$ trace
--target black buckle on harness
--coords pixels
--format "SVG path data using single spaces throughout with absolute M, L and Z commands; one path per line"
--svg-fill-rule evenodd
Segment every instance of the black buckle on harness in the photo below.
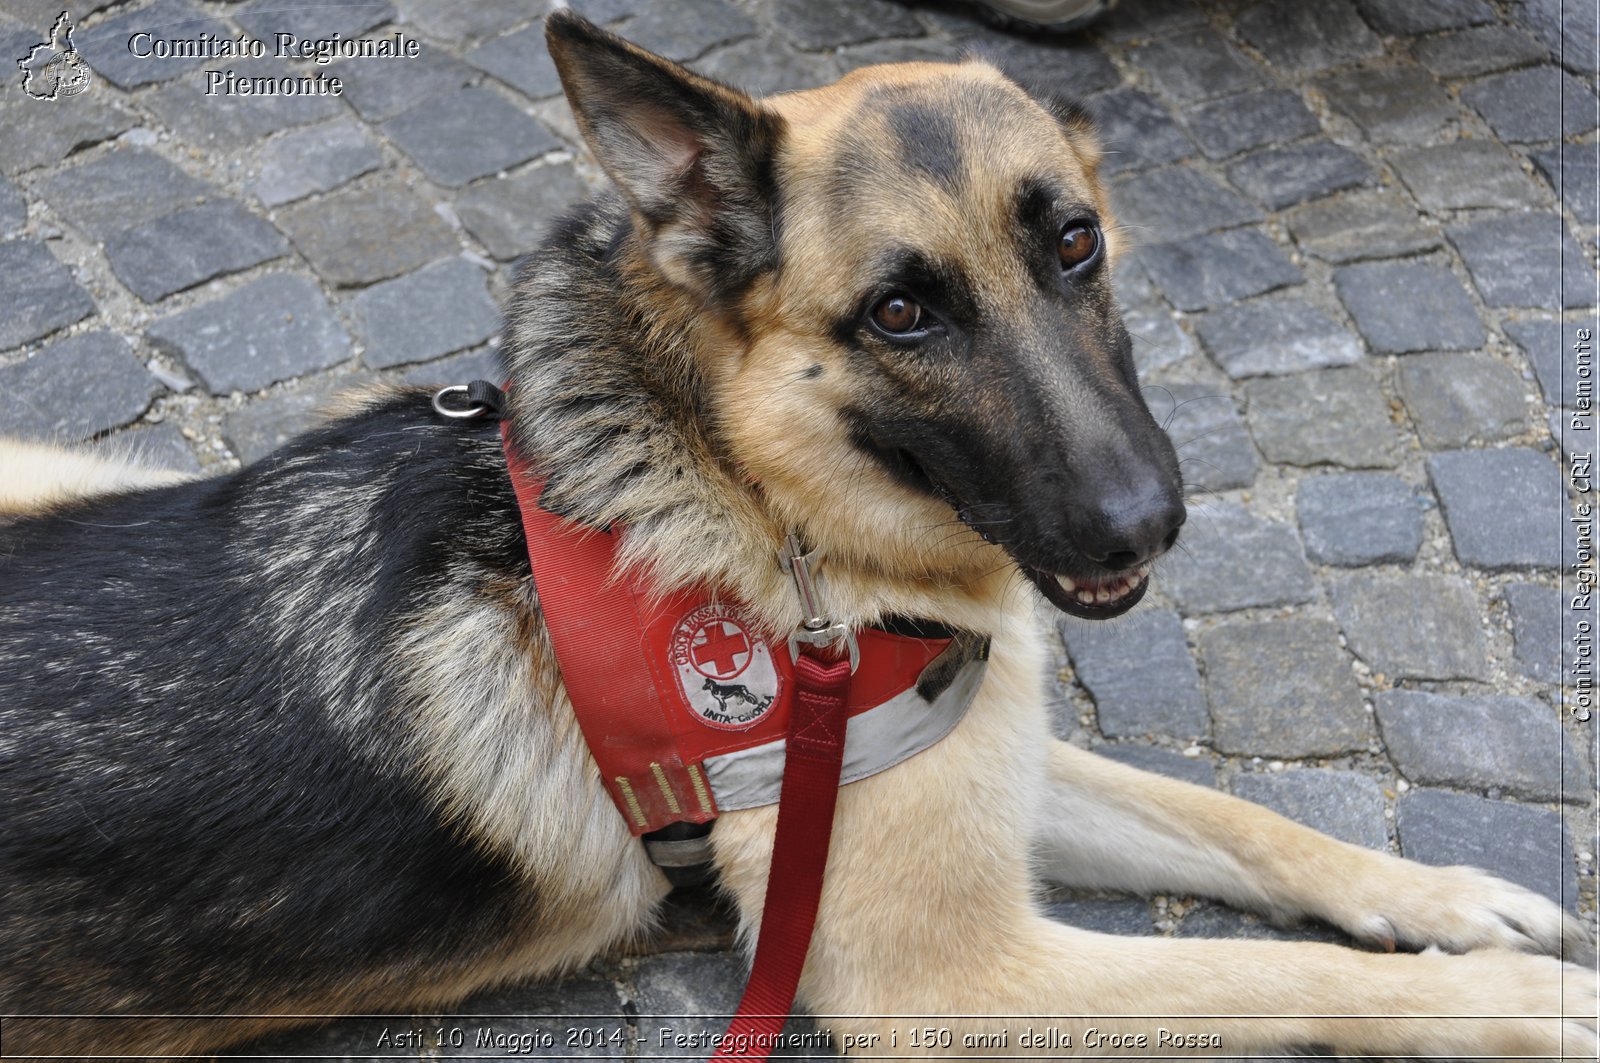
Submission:
M 647 853 L 654 864 L 660 868 L 674 887 L 696 886 L 711 881 L 715 876 L 709 837 L 715 821 L 703 823 L 678 822 L 640 836 Z

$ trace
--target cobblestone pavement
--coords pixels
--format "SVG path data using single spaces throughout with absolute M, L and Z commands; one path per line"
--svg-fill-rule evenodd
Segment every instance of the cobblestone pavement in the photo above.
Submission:
M 581 11 L 707 73 L 766 93 L 821 83 L 861 64 L 985 52 L 1027 83 L 1084 98 L 1103 123 L 1115 201 L 1134 250 L 1117 269 L 1151 402 L 1178 442 L 1195 503 L 1184 550 L 1160 571 L 1150 601 L 1114 625 L 1062 620 L 1052 706 L 1060 734 L 1116 759 L 1253 799 L 1338 837 L 1433 863 L 1472 862 L 1595 916 L 1594 736 L 1561 711 L 1562 638 L 1575 630 L 1558 582 L 1573 495 L 1562 466 L 1561 428 L 1584 400 L 1567 348 L 1594 319 L 1597 204 L 1594 0 L 1131 0 L 1087 31 L 1055 40 L 1003 34 L 972 20 L 965 9 L 870 0 L 572 0 Z M 88 92 L 48 103 L 26 98 L 13 72 L 0 102 L 0 432 L 131 448 L 174 467 L 216 473 L 259 458 L 303 426 L 331 391 L 376 377 L 448 383 L 494 372 L 498 297 L 552 214 L 596 185 L 541 39 L 542 4 L 390 0 L 356 3 L 79 0 L 74 43 L 95 74 Z M 254 1046 L 256 1055 L 450 1055 L 471 1052 L 479 1029 L 561 1035 L 534 1054 L 704 1054 L 657 1044 L 652 1016 L 730 1010 L 741 980 L 724 916 L 703 896 L 675 904 L 668 933 L 640 954 L 610 959 L 566 982 L 488 993 L 463 1012 L 629 1015 L 644 1044 L 571 1045 L 555 1020 L 350 1020 Z M 126 44 L 142 28 L 167 36 L 378 36 L 399 28 L 423 41 L 418 58 L 333 61 L 137 59 Z M 1284 932 L 1204 901 L 1054 895 L 1051 912 L 1069 922 L 1128 934 L 1278 936 Z M 205 70 L 340 77 L 342 96 L 283 98 L 203 95 Z M 45 38 L 62 0 L 0 0 L 0 51 L 9 61 Z M 1592 432 L 1568 438 L 1569 450 L 1593 452 Z M 416 1026 L 424 1044 L 393 1037 Z

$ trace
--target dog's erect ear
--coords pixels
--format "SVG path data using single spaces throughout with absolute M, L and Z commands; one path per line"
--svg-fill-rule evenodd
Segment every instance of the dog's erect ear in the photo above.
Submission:
M 652 258 L 668 278 L 712 298 L 738 288 L 775 264 L 773 214 L 775 207 L 774 157 L 783 131 L 782 119 L 739 91 L 700 76 L 597 27 L 569 10 L 558 10 L 546 19 L 547 41 L 577 122 L 593 153 L 633 206 Z

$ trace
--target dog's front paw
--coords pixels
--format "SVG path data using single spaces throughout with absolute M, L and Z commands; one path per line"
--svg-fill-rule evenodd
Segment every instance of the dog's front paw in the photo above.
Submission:
M 1588 956 L 1596 943 L 1591 928 L 1548 899 L 1472 867 L 1431 867 L 1372 852 L 1380 861 L 1357 878 L 1355 888 L 1331 899 L 1331 921 L 1356 938 L 1378 947 L 1436 948 L 1453 953 L 1492 948 L 1566 956 L 1575 959 Z

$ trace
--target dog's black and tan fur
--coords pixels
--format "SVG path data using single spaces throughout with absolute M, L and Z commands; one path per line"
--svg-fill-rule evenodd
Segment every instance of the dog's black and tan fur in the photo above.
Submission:
M 1175 456 L 1143 405 L 1107 280 L 1115 239 L 1088 124 L 1073 108 L 1047 110 L 984 62 L 870 67 L 822 90 L 754 101 L 560 14 L 550 21 L 551 46 L 585 136 L 621 190 L 565 219 L 520 281 L 507 328 L 513 434 L 549 475 L 548 503 L 578 521 L 627 527 L 626 563 L 650 569 L 663 586 L 701 580 L 745 601 L 777 633 L 800 617 L 775 551 L 790 530 L 822 549 L 830 605 L 850 624 L 915 615 L 994 637 L 988 678 L 957 731 L 916 758 L 841 791 L 828 879 L 801 994 L 826 1025 L 865 1034 L 901 1015 L 1095 1016 L 1102 1031 L 1155 1027 L 1120 1015 L 1227 1015 L 1197 1023 L 1233 1052 L 1312 1044 L 1363 1053 L 1554 1056 L 1592 1051 L 1592 977 L 1544 956 L 1583 933 L 1550 902 L 1472 870 L 1427 868 L 1336 842 L 1237 800 L 1117 766 L 1048 738 L 1031 588 L 1080 616 L 1116 614 L 1142 593 L 1141 567 L 1170 544 L 1182 517 Z M 444 1009 L 478 986 L 573 966 L 646 925 L 667 887 L 604 794 L 562 691 L 544 632 L 494 426 L 443 421 L 420 392 L 366 398 L 328 426 L 233 475 L 171 485 L 55 452 L 0 446 L 0 679 L 0 1013 L 265 1015 L 269 1017 L 7 1021 L 6 1053 L 203 1053 L 286 1023 L 270 1015 Z M 1047 921 L 1032 901 L 1036 873 L 1072 885 L 1202 893 L 1285 918 L 1316 916 L 1364 940 L 1466 953 L 1382 955 L 1320 944 L 1111 938 Z M 775 810 L 725 814 L 712 835 L 718 869 L 752 941 L 761 909 Z

